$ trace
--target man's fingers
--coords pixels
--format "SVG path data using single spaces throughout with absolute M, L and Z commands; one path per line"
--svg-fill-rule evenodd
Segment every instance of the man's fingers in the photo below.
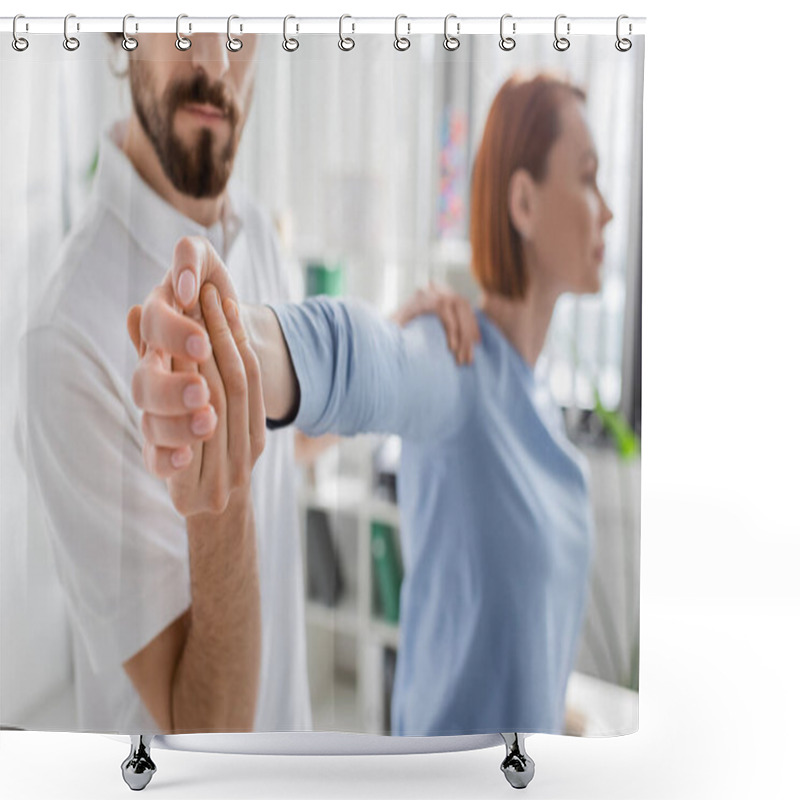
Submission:
M 202 290 L 202 308 L 204 318 L 221 378 L 224 384 L 226 397 L 230 400 L 232 396 L 239 395 L 244 397 L 247 391 L 245 371 L 239 351 L 222 309 L 220 297 L 215 285 L 206 284 Z
M 461 364 L 472 362 L 473 345 L 480 341 L 480 332 L 476 317 L 468 301 L 444 285 L 431 281 L 427 287 L 416 291 L 412 299 L 396 312 L 392 318 L 402 326 L 415 317 L 425 313 L 432 313 L 436 314 L 444 328 L 449 348 L 457 362 Z
M 203 237 L 187 237 L 180 238 L 175 246 L 170 274 L 172 290 L 180 306 L 185 310 L 191 310 L 198 301 L 200 290 L 204 283 L 209 282 L 216 286 L 219 293 L 223 299 L 229 297 L 236 300 L 236 294 L 230 277 L 224 264 L 209 241 Z
M 177 448 L 194 444 L 199 440 L 209 440 L 213 435 L 218 423 L 217 414 L 213 406 L 210 405 L 192 414 L 186 414 L 179 416 L 161 416 L 146 412 L 142 415 L 141 424 L 143 434 L 145 439 L 148 443 L 157 447 L 168 448 Z
M 251 455 L 253 464 L 263 450 L 266 443 L 266 415 L 264 405 L 259 362 L 248 342 L 247 336 L 237 304 L 232 299 L 226 299 L 223 304 L 223 309 L 244 366 L 247 382 Z
M 462 311 L 462 324 L 472 344 L 478 344 L 481 340 L 480 328 L 477 317 L 473 308 L 469 301 L 461 296 L 457 296 L 458 298 L 457 302 L 459 307 Z
M 227 503 L 230 488 L 229 427 L 231 419 L 228 409 L 228 400 L 222 378 L 219 371 L 216 357 L 212 357 L 198 367 L 200 374 L 206 378 L 211 392 L 211 403 L 217 414 L 218 421 L 214 436 L 202 445 L 202 461 L 203 469 L 198 481 L 198 487 L 202 501 L 202 507 L 206 510 L 222 510 Z
M 163 351 L 172 356 L 183 357 L 196 362 L 202 361 L 208 358 L 211 352 L 207 335 L 201 324 L 184 315 L 173 307 L 169 287 L 159 286 L 150 294 L 141 312 L 140 329 L 142 340 L 149 346 Z
M 135 305 L 129 311 L 127 317 L 127 328 L 130 339 L 136 351 L 140 357 L 143 355 L 143 349 L 141 345 L 140 320 L 141 320 L 142 308 L 140 305 Z
M 229 298 L 223 301 L 223 311 L 232 335 L 241 352 L 242 345 L 247 343 L 247 334 L 242 321 L 238 305 L 235 301 Z
M 445 297 L 441 297 L 436 305 L 436 312 L 440 319 L 445 329 L 449 348 L 455 357 L 458 358 L 461 339 L 458 317 L 451 303 Z
M 201 301 L 204 319 L 211 339 L 215 360 L 224 386 L 227 420 L 227 453 L 231 469 L 230 477 L 234 485 L 239 486 L 243 484 L 251 468 L 248 393 L 247 376 L 239 350 L 223 311 L 220 297 L 215 286 L 206 283 L 201 290 Z
M 461 363 L 472 363 L 472 352 L 474 344 L 480 341 L 480 333 L 476 317 L 468 301 L 456 295 L 453 301 L 454 309 L 459 321 L 459 330 L 461 339 L 460 346 Z

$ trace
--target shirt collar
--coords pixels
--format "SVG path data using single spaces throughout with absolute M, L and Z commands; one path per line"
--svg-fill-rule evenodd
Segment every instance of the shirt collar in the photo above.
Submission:
M 176 241 L 185 234 L 207 237 L 225 261 L 242 227 L 240 211 L 242 204 L 241 191 L 234 181 L 228 181 L 220 220 L 208 227 L 203 226 L 180 212 L 152 189 L 139 174 L 121 148 L 127 120 L 119 120 L 110 127 L 101 138 L 95 188 L 98 197 L 126 226 L 137 243 L 159 262 L 169 264 Z

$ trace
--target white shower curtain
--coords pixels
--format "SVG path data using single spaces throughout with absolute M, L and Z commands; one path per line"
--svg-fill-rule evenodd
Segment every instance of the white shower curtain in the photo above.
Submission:
M 395 52 L 390 36 L 360 35 L 352 52 L 340 52 L 335 37 L 305 36 L 296 54 L 283 51 L 279 37 L 262 35 L 258 46 L 253 103 L 232 173 L 274 224 L 292 298 L 305 295 L 311 263 L 341 270 L 344 295 L 361 298 L 385 316 L 431 280 L 445 283 L 475 302 L 479 291 L 469 269 L 470 176 L 490 106 L 501 85 L 516 71 L 556 73 L 586 91 L 586 115 L 600 158 L 597 180 L 615 217 L 606 234 L 602 289 L 592 296 L 563 295 L 556 307 L 546 346 L 549 392 L 562 410 L 571 442 L 583 450 L 591 471 L 595 548 L 587 603 L 569 690 L 577 715 L 576 732 L 605 735 L 636 730 L 638 715 L 638 637 L 639 453 L 641 346 L 641 127 L 644 43 L 620 54 L 612 36 L 576 37 L 567 53 L 556 52 L 549 36 L 520 36 L 513 52 L 500 51 L 496 36 L 465 36 L 457 52 L 444 51 L 440 36 L 417 36 L 408 52 Z M 16 53 L 5 35 L 0 48 L 0 177 L 1 428 L 2 586 L 2 703 L 3 725 L 47 729 L 78 729 L 75 693 L 75 625 L 63 587 L 70 579 L 52 547 L 52 528 L 60 524 L 30 478 L 30 452 L 18 423 L 26 358 L 19 342 L 57 276 L 60 247 L 91 207 L 101 137 L 113 122 L 132 114 L 125 51 L 102 35 L 83 35 L 78 51 L 65 52 L 60 35 L 34 37 L 27 52 Z M 309 510 L 325 507 L 323 477 L 330 483 L 329 532 L 347 586 L 342 597 L 359 609 L 350 618 L 344 605 L 326 609 L 304 596 L 313 717 L 339 729 L 389 733 L 388 691 L 399 646 L 397 628 L 375 613 L 381 588 L 370 567 L 377 524 L 387 524 L 397 538 L 401 522 L 390 502 L 373 497 L 375 436 L 341 442 L 318 463 L 315 480 L 300 469 L 296 475 L 305 586 L 309 580 Z

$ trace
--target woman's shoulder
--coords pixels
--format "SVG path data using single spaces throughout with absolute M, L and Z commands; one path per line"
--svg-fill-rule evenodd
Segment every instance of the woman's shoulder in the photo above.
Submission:
M 447 429 L 447 437 L 455 435 L 463 426 L 476 406 L 477 396 L 480 390 L 480 382 L 477 377 L 478 361 L 476 350 L 472 363 L 459 364 L 454 354 L 450 349 L 444 325 L 435 314 L 424 314 L 414 319 L 401 329 L 401 335 L 403 342 L 402 357 L 417 365 L 409 372 L 429 384 L 423 389 L 434 404 L 446 406 L 449 410 Z

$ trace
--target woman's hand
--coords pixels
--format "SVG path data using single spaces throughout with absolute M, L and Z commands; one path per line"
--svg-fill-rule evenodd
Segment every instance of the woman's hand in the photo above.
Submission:
M 432 313 L 438 316 L 445 329 L 449 348 L 459 364 L 472 363 L 473 357 L 473 346 L 480 341 L 480 332 L 477 320 L 470 304 L 465 298 L 443 285 L 431 281 L 427 288 L 417 290 L 410 300 L 390 317 L 402 327 L 414 318 L 423 314 Z
M 213 354 L 200 363 L 177 357 L 170 358 L 141 338 L 142 309 L 134 307 L 129 314 L 128 327 L 132 341 L 142 357 L 133 378 L 134 402 L 143 410 L 142 429 L 145 438 L 144 457 L 149 472 L 166 479 L 174 506 L 184 517 L 203 512 L 222 512 L 233 492 L 249 485 L 251 471 L 265 444 L 266 430 L 259 364 L 248 342 L 236 302 L 229 297 L 222 301 L 215 285 L 206 282 L 201 289 L 201 310 Z M 186 405 L 199 409 L 189 414 Z

